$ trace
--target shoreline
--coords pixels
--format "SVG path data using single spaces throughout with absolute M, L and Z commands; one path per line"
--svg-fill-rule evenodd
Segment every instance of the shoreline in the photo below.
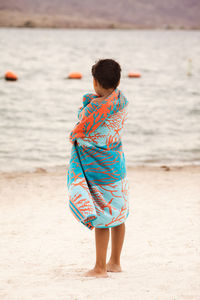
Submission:
M 175 165 L 165 164 L 162 164 L 158 165 L 137 165 L 131 166 L 127 165 L 127 173 L 136 172 L 178 172 L 185 171 L 195 173 L 200 173 L 200 166 L 198 163 L 197 165 L 191 164 L 185 165 L 179 164 Z M 55 174 L 59 175 L 66 174 L 68 169 L 68 166 L 56 166 L 54 167 L 46 167 L 48 168 L 41 167 L 37 167 L 32 170 L 24 170 L 0 171 L 0 178 L 6 177 L 9 178 L 13 178 L 21 176 L 28 176 L 36 174 L 41 174 L 45 175 L 51 174 Z

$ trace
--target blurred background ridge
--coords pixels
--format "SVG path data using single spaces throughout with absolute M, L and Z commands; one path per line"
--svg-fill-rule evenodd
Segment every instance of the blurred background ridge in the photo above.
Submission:
M 0 0 L 0 27 L 28 27 L 73 28 L 147 28 L 186 29 L 200 29 L 200 0 L 170 0 L 166 1 L 154 0 L 117 0 L 112 0 L 108 1 L 104 0 L 99 1 L 97 0 L 57 0 L 53 1 L 49 0 Z

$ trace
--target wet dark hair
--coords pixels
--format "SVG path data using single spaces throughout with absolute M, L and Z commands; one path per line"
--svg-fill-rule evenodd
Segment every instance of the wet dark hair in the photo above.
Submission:
M 93 76 L 104 89 L 108 89 L 111 88 L 116 89 L 117 86 L 121 76 L 121 68 L 119 64 L 119 63 L 112 59 L 99 59 L 92 67 L 92 74 Z

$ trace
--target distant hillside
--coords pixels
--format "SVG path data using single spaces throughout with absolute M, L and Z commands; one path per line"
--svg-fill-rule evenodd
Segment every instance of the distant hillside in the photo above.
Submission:
M 77 27 L 124 28 L 200 28 L 200 0 L 166 0 L 168 1 L 159 0 L 74 0 L 0 0 L 0 26 L 15 26 L 38 27 Z

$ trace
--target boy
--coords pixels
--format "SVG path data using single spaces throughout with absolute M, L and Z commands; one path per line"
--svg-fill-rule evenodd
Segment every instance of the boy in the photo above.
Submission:
M 128 195 L 128 184 L 126 174 L 125 160 L 121 140 L 121 133 L 127 113 L 126 109 L 128 102 L 126 98 L 121 91 L 117 88 L 120 82 L 121 68 L 119 64 L 113 59 L 100 59 L 96 64 L 92 66 L 93 84 L 96 95 L 92 94 L 85 94 L 84 99 L 85 105 L 79 113 L 81 116 L 80 121 L 71 134 L 71 141 L 77 144 L 73 149 L 73 155 L 71 161 L 71 167 L 69 173 L 70 207 L 75 216 L 85 225 L 90 229 L 95 228 L 96 258 L 96 262 L 94 268 L 85 273 L 84 276 L 101 277 L 108 277 L 107 272 L 121 272 L 120 257 L 125 235 L 125 221 L 129 214 Z M 109 228 L 111 228 L 111 257 L 106 265 L 106 260 L 107 250 L 109 239 Z

